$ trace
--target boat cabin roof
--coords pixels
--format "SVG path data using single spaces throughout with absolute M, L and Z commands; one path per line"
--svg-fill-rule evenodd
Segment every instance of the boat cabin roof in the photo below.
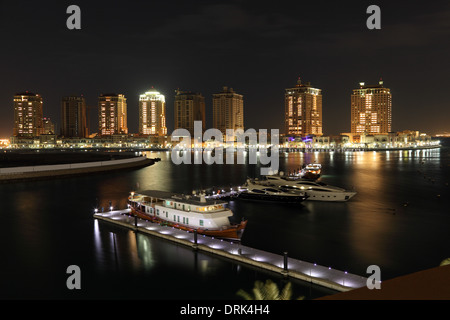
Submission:
M 205 198 L 204 202 L 202 202 L 198 194 L 194 195 L 193 194 L 189 195 L 182 194 L 164 191 L 158 190 L 147 190 L 140 192 L 136 192 L 136 195 L 146 196 L 160 200 L 171 201 L 189 204 L 200 206 L 206 206 L 222 204 L 226 204 L 226 202 L 221 200 Z

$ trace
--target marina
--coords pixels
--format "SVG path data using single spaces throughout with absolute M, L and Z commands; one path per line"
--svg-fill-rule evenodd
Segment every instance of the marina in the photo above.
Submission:
M 313 283 L 326 288 L 342 292 L 366 286 L 367 282 L 367 278 L 316 264 L 289 258 L 287 251 L 280 255 L 242 245 L 239 241 L 235 242 L 208 236 L 200 236 L 195 232 L 191 232 L 168 226 L 158 224 L 131 215 L 131 209 L 124 209 L 122 210 L 114 210 L 106 212 L 98 212 L 94 213 L 94 218 L 131 229 L 136 232 L 140 232 L 168 240 L 183 245 L 192 247 L 195 250 L 199 250 L 207 252 L 242 263 L 254 266 L 290 277 Z
M 149 159 L 162 158 L 157 164 L 139 169 L 106 174 L 76 175 L 69 179 L 49 179 L 26 183 L 0 184 L 4 202 L 2 223 L 11 227 L 4 229 L 5 244 L 2 249 L 9 262 L 2 267 L 3 272 L 12 276 L 0 279 L 3 298 L 52 299 L 68 298 L 99 299 L 133 298 L 140 299 L 236 299 L 238 289 L 252 290 L 254 281 L 272 279 L 281 289 L 288 281 L 293 284 L 295 297 L 302 296 L 309 300 L 336 293 L 342 290 L 353 291 L 349 284 L 352 274 L 364 288 L 368 265 L 380 266 L 383 285 L 391 279 L 434 267 L 448 256 L 448 226 L 450 222 L 448 212 L 449 148 L 442 149 L 372 153 L 291 153 L 280 161 L 280 172 L 294 172 L 303 163 L 321 163 L 324 169 L 319 180 L 351 190 L 355 187 L 359 193 L 348 202 L 307 201 L 296 204 L 262 201 L 242 201 L 235 198 L 246 177 L 258 177 L 259 167 L 246 164 L 231 166 L 202 164 L 195 166 L 174 165 L 170 159 L 170 153 L 156 152 L 145 154 Z M 194 242 L 194 233 L 137 219 L 139 228 L 135 228 L 133 216 L 117 213 L 127 206 L 131 189 L 139 193 L 149 189 L 191 195 L 193 190 L 206 190 L 206 198 L 227 201 L 238 222 L 244 217 L 248 222 L 240 242 L 228 241 L 197 234 L 197 247 Z M 65 289 L 66 267 L 73 264 L 80 266 L 82 273 L 82 290 L 76 292 Z M 285 251 L 288 271 L 284 270 Z M 95 208 L 103 212 L 93 216 Z M 61 213 L 61 203 L 68 204 Z M 144 223 L 153 230 L 142 228 Z

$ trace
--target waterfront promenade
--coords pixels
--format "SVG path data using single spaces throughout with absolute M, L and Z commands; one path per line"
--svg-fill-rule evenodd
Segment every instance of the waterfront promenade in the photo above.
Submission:
M 283 276 L 295 278 L 334 290 L 343 292 L 366 286 L 367 278 L 327 267 L 295 259 L 289 257 L 287 253 L 276 254 L 245 246 L 238 242 L 233 242 L 215 238 L 198 235 L 194 233 L 180 230 L 172 227 L 162 226 L 155 223 L 130 216 L 130 209 L 116 210 L 104 212 L 98 212 L 94 213 L 94 217 L 99 220 L 104 221 L 125 227 L 135 231 L 144 233 L 191 247 L 195 250 L 200 250 L 214 254 L 242 263 L 250 265 L 277 273 L 282 274 Z

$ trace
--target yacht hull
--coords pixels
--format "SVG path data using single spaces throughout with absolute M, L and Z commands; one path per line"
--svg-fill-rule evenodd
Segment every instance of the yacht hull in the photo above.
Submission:
M 309 191 L 305 191 L 308 196 L 308 201 L 320 201 L 341 202 L 345 202 L 351 199 L 356 193 L 357 192 L 325 192 Z
M 271 202 L 290 203 L 299 203 L 305 201 L 308 197 L 303 195 L 293 196 L 274 195 L 258 194 L 249 193 L 245 191 L 239 194 L 238 199 L 248 200 L 265 201 Z

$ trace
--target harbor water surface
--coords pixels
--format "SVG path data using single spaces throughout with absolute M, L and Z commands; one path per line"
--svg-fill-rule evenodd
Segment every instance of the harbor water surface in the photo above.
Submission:
M 117 209 L 126 208 L 128 192 L 153 189 L 191 194 L 193 190 L 243 185 L 247 177 L 257 177 L 261 166 L 253 164 L 186 164 L 174 165 L 170 152 L 146 152 L 147 157 L 159 157 L 162 161 L 141 169 L 60 179 L 0 184 L 1 204 L 1 235 L 0 298 L 8 299 L 239 299 L 236 293 L 240 288 L 250 293 L 255 281 L 271 279 L 281 287 L 289 281 L 293 283 L 293 299 L 301 295 L 309 299 L 335 293 L 330 290 L 237 263 L 232 261 L 103 222 L 93 219 L 94 208 L 109 210 L 110 204 Z M 315 162 L 323 164 L 322 182 L 358 191 L 357 195 L 346 203 L 307 201 L 297 205 L 289 205 L 244 201 L 231 201 L 229 205 L 238 221 L 244 217 L 249 221 L 242 239 L 244 245 L 279 254 L 286 252 L 291 257 L 367 277 L 367 266 L 379 265 L 383 280 L 438 266 L 441 261 L 450 256 L 450 149 L 446 140 L 442 149 L 366 152 L 296 152 L 280 154 L 280 171 L 287 172 L 298 169 L 302 164 Z M 69 290 L 66 285 L 69 275 L 66 268 L 71 265 L 78 265 L 81 271 L 81 290 Z

